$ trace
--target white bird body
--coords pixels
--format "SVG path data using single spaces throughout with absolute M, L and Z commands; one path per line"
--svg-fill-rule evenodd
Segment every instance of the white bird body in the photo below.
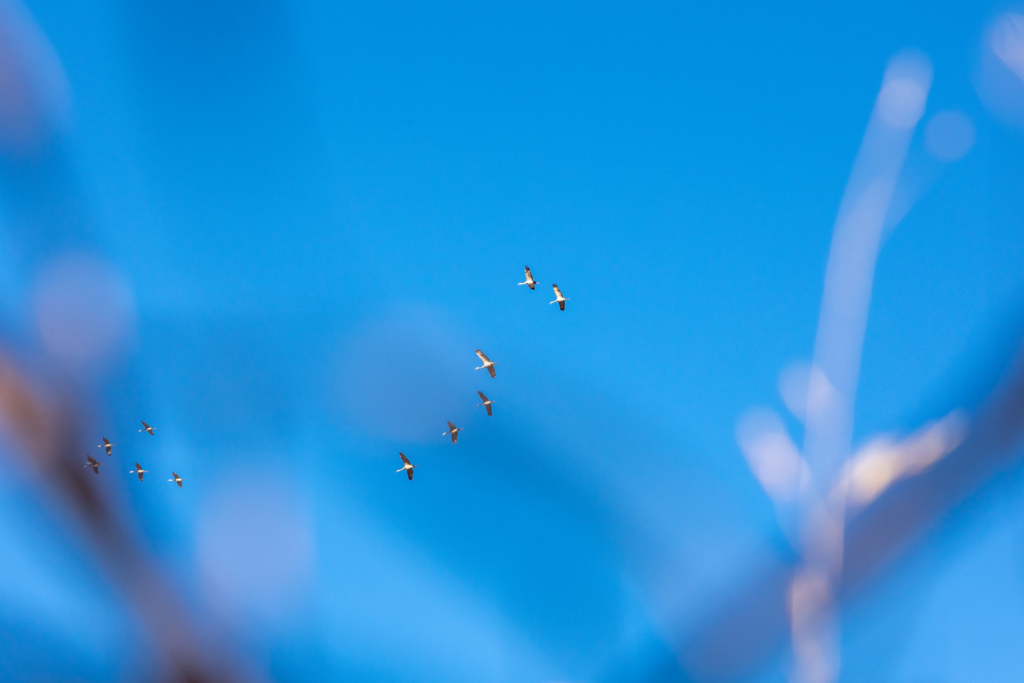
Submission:
M 449 430 L 443 433 L 442 436 L 451 435 L 452 442 L 453 444 L 457 443 L 458 433 L 465 428 L 458 428 L 450 421 L 447 422 Z
M 103 443 L 97 446 L 105 449 L 108 456 L 112 456 L 112 447 L 117 444 L 111 443 L 107 438 L 103 437 L 102 438 Z
M 151 435 L 155 435 L 154 434 L 155 427 L 153 427 L 149 426 L 146 422 L 142 421 L 141 422 L 145 428 L 137 431 L 142 432 L 144 431 L 147 432 Z
M 136 462 L 135 465 L 135 469 L 129 472 L 137 475 L 140 481 L 144 481 L 143 477 L 144 473 L 148 473 L 149 471 L 142 469 L 140 464 Z
M 496 363 L 491 361 L 480 349 L 476 349 L 475 352 L 484 364 L 482 366 L 475 368 L 475 370 L 486 369 L 492 378 L 496 377 L 495 367 Z
M 400 452 L 400 456 L 404 464 L 402 468 L 396 470 L 396 473 L 404 471 L 406 472 L 409 480 L 413 480 L 413 469 L 418 466 L 412 464 L 409 460 L 404 454 Z
M 488 416 L 492 416 L 492 410 L 491 406 L 493 402 L 486 397 L 481 391 L 478 391 L 478 394 L 483 402 L 481 404 L 477 404 L 477 406 L 484 406 L 486 410 Z
M 530 269 L 527 265 L 525 268 L 525 275 L 526 281 L 524 282 L 518 283 L 518 285 L 527 285 L 531 291 L 535 289 L 536 282 L 533 277 Z
M 168 480 L 170 482 L 176 482 L 180 489 L 182 486 L 183 479 L 177 473 L 172 471 L 173 478 Z
M 98 469 L 102 464 L 94 459 L 91 455 L 87 455 L 87 462 L 84 468 L 89 468 L 93 469 L 94 473 L 98 474 Z
M 559 303 L 559 309 L 563 311 L 565 310 L 565 302 L 569 300 L 569 298 L 564 297 L 561 292 L 557 284 L 553 284 L 552 286 L 556 296 L 556 300 L 549 302 L 549 306 L 550 304 Z

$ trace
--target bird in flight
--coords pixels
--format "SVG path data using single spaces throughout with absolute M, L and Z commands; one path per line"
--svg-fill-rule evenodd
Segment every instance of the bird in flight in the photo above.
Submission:
M 112 446 L 117 445 L 112 443 L 106 438 L 102 437 L 103 444 L 97 446 L 105 449 L 108 456 L 112 456 Z
M 518 283 L 518 285 L 527 285 L 531 291 L 535 289 L 536 282 L 533 277 L 530 269 L 527 265 L 525 268 L 525 273 L 526 281 L 524 282 Z
M 154 435 L 154 428 L 150 426 L 145 422 L 141 420 L 141 423 L 144 427 L 144 429 L 137 430 L 140 432 L 147 431 L 150 435 Z
M 560 310 L 565 311 L 565 302 L 569 300 L 563 296 L 557 284 L 553 284 L 552 286 L 556 296 L 557 297 L 555 301 L 549 302 L 549 306 L 551 304 L 558 303 Z
M 477 349 L 475 352 L 484 364 L 482 366 L 475 368 L 476 370 L 481 369 L 487 369 L 487 370 L 492 378 L 496 378 L 495 368 L 496 362 L 492 362 L 481 350 Z
M 493 401 L 489 400 L 481 391 L 478 391 L 478 394 L 483 402 L 477 406 L 484 406 L 486 410 L 488 416 L 492 416 L 492 406 Z
M 465 428 L 458 428 L 450 421 L 447 422 L 449 430 L 442 434 L 442 436 L 450 434 L 453 444 L 457 443 L 458 433 Z
M 84 466 L 87 468 L 93 468 L 94 473 L 98 474 L 98 469 L 102 464 L 94 459 L 91 455 L 87 455 L 87 464 Z
M 396 470 L 396 474 L 398 472 L 406 471 L 409 481 L 413 480 L 413 469 L 418 466 L 412 464 L 404 454 L 400 452 L 400 456 L 404 464 L 403 468 Z
M 168 481 L 172 482 L 176 482 L 181 489 L 183 480 L 177 473 L 172 471 L 173 478 L 168 480 Z
M 140 481 L 144 481 L 143 477 L 144 473 L 148 473 L 148 471 L 142 469 L 140 464 L 136 462 L 135 465 L 135 470 L 131 470 L 130 473 L 137 474 Z

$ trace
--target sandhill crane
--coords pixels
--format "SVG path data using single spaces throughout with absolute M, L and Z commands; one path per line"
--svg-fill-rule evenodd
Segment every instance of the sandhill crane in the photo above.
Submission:
M 404 454 L 400 452 L 400 456 L 404 464 L 403 468 L 396 470 L 396 474 L 398 472 L 406 471 L 409 481 L 413 480 L 413 469 L 418 466 L 412 464 Z
M 91 455 L 87 455 L 87 464 L 84 466 L 87 468 L 93 468 L 94 473 L 98 474 L 98 467 L 103 464 L 94 459 Z
M 453 444 L 457 443 L 458 433 L 465 428 L 458 428 L 450 421 L 447 422 L 449 430 L 442 434 L 442 436 L 450 434 Z
M 140 432 L 147 431 L 150 435 L 154 435 L 154 429 L 156 428 L 149 426 L 146 422 L 142 421 L 141 422 L 141 423 L 144 427 L 144 429 L 137 430 Z
M 486 397 L 481 391 L 477 391 L 478 394 L 483 402 L 480 404 L 476 404 L 479 406 L 484 406 L 486 410 L 488 416 L 492 416 L 492 410 L 491 406 L 493 402 Z
M 112 456 L 112 446 L 117 445 L 112 443 L 106 438 L 102 437 L 103 444 L 97 446 L 105 449 L 108 456 Z
M 135 469 L 129 472 L 137 475 L 140 481 L 144 481 L 143 477 L 144 473 L 150 472 L 142 469 L 140 464 L 136 462 L 135 465 Z
M 484 364 L 482 366 L 475 368 L 475 370 L 486 369 L 492 378 L 496 378 L 496 373 L 494 367 L 497 363 L 491 361 L 481 350 L 477 349 L 475 352 Z
M 565 302 L 570 299 L 563 297 L 563 296 L 557 284 L 553 284 L 552 286 L 557 298 L 555 301 L 549 302 L 549 306 L 551 304 L 558 303 L 560 310 L 565 311 Z
M 532 273 L 529 267 L 525 265 L 525 273 L 526 281 L 524 282 L 518 283 L 518 285 L 528 285 L 529 289 L 534 290 L 536 284 L 537 284 L 532 275 Z
M 170 482 L 176 482 L 181 489 L 183 480 L 177 473 L 172 471 L 173 478 L 168 480 Z

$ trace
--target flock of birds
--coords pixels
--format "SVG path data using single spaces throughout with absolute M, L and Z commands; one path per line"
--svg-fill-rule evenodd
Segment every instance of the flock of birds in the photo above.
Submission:
M 84 468 L 91 468 L 97 475 L 99 472 L 99 467 L 104 464 L 87 454 L 87 461 Z M 96 446 L 105 450 L 108 457 L 113 455 L 113 448 L 116 444 L 109 441 L 106 437 L 102 437 L 103 443 Z M 150 471 L 144 470 L 138 462 L 135 462 L 135 469 L 129 471 L 130 474 L 137 474 L 139 481 L 144 481 L 144 474 Z M 146 432 L 151 435 L 155 435 L 154 431 L 156 428 L 149 425 L 144 421 L 140 421 L 144 428 L 137 431 L 141 432 Z M 184 480 L 175 472 L 172 472 L 173 477 L 167 481 L 177 483 L 180 489 Z
M 491 361 L 483 351 L 476 348 L 475 352 L 483 364 L 475 369 L 483 369 L 487 370 L 491 378 L 496 378 L 495 361 Z M 413 470 L 418 466 L 412 464 L 404 453 L 399 453 L 404 466 L 395 472 L 406 472 L 409 480 L 413 480 Z M 570 298 L 564 297 L 557 284 L 552 284 L 556 299 L 548 304 L 558 304 L 561 311 L 565 311 L 565 303 Z M 465 428 L 458 428 L 453 422 L 447 421 L 448 429 L 442 436 L 450 436 L 453 444 L 457 444 L 458 434 Z M 525 266 L 525 281 L 517 284 L 528 286 L 530 290 L 535 290 L 537 283 L 534 279 L 530 267 Z M 493 402 L 481 391 L 477 391 L 482 402 L 476 405 L 484 407 L 488 416 L 493 416 L 492 407 Z M 87 461 L 85 467 L 91 469 L 97 474 L 102 463 L 91 456 L 87 454 Z M 143 469 L 139 463 L 135 461 L 135 468 L 128 473 L 137 475 L 140 481 L 144 481 L 144 475 L 150 471 Z M 97 446 L 106 450 L 107 456 L 112 456 L 114 443 L 110 442 L 106 437 L 102 437 L 103 443 Z M 140 421 L 144 428 L 137 431 L 154 435 L 155 428 L 149 425 L 144 421 Z M 184 479 L 172 471 L 172 478 L 167 480 L 177 484 L 180 488 Z
M 496 378 L 495 361 L 491 361 L 483 351 L 476 349 L 475 353 L 483 364 L 474 370 L 486 369 L 491 378 Z M 413 470 L 419 465 L 413 465 L 405 454 L 400 452 L 400 457 L 404 465 L 395 473 L 406 472 L 409 480 L 413 480 Z M 564 297 L 557 284 L 552 284 L 556 299 L 548 304 L 558 304 L 561 311 L 565 311 L 565 303 L 570 298 Z M 447 421 L 448 429 L 442 436 L 450 436 L 453 444 L 457 443 L 458 433 L 464 429 L 456 427 L 451 421 Z M 534 279 L 529 266 L 525 266 L 525 281 L 517 284 L 528 286 L 530 290 L 534 290 L 537 283 Z M 484 407 L 488 416 L 492 416 L 492 401 L 485 396 L 483 392 L 477 391 L 482 403 L 476 405 Z

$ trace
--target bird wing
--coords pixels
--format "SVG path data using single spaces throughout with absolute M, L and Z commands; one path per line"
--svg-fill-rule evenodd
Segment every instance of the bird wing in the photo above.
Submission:
M 493 365 L 487 367 L 487 369 L 489 373 L 492 378 L 496 378 L 496 371 Z
M 490 363 L 491 361 L 490 360 L 481 350 L 477 349 L 478 350 L 475 350 L 476 355 L 485 363 Z
M 411 465 L 411 463 L 408 459 L 404 454 L 400 452 L 400 456 L 403 462 L 407 465 Z
M 450 421 L 448 421 L 447 424 L 449 428 L 449 431 L 452 432 L 456 431 L 456 426 Z
M 478 395 L 481 399 L 485 404 L 488 400 L 486 396 L 480 391 L 477 391 Z
M 564 311 L 565 309 L 565 302 L 563 301 L 559 301 L 559 307 L 561 311 Z
M 488 416 L 492 416 L 492 406 L 489 403 L 484 405 Z
M 557 284 L 553 284 L 552 286 L 555 293 L 558 298 L 563 298 L 562 294 Z
M 110 446 L 111 444 L 107 438 L 103 437 L 102 439 L 104 443 L 105 446 Z
M 137 471 L 137 475 L 140 481 L 144 481 L 143 474 L 144 476 L 144 471 L 142 471 L 141 469 Z
M 94 465 L 98 464 L 96 460 L 90 455 L 87 455 L 87 461 L 91 464 L 89 465 Z
M 532 273 L 529 267 L 525 265 L 525 274 L 527 282 L 529 282 L 533 281 L 533 278 Z
M 98 474 L 98 462 L 96 466 L 95 464 L 92 468 L 94 472 L 94 473 Z
M 151 427 L 146 423 L 143 421 L 141 421 L 141 422 L 147 430 Z
M 406 470 L 408 477 L 409 481 L 413 480 L 413 468 L 412 470 L 411 468 Z

